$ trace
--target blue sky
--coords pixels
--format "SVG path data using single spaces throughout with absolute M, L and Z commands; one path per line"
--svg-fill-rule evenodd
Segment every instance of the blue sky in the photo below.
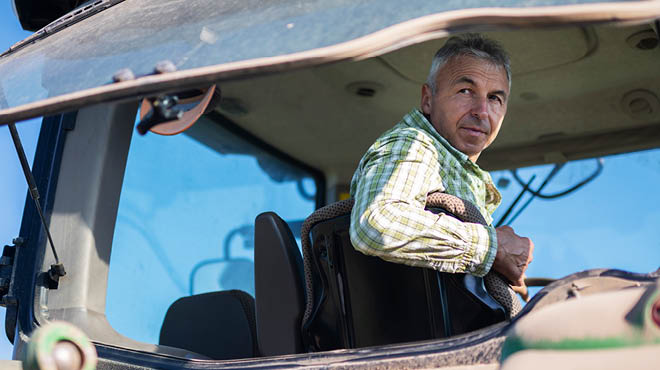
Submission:
M 2 126 L 0 130 L 0 202 L 3 206 L 0 212 L 0 246 L 11 243 L 12 239 L 18 235 L 27 188 L 20 167 L 9 132 L 8 127 Z M 32 33 L 23 30 L 14 14 L 9 0 L 0 1 L 0 49 L 7 50 L 12 44 L 23 39 Z M 29 160 L 33 159 L 39 128 L 39 121 L 19 123 L 17 127 Z M 5 308 L 0 308 L 0 336 L 0 359 L 7 359 L 11 358 L 12 347 L 4 334 L 4 324 Z
M 535 259 L 528 272 L 529 276 L 559 277 L 588 268 L 605 267 L 625 269 L 637 272 L 648 272 L 660 267 L 660 241 L 655 237 L 660 216 L 660 193 L 656 190 L 660 180 L 660 149 L 644 152 L 605 158 L 605 167 L 600 177 L 571 196 L 557 200 L 535 200 L 523 214 L 512 226 L 519 234 L 531 237 L 536 244 Z M 0 205 L 0 246 L 11 242 L 18 234 L 27 188 L 7 127 L 0 127 Z M 0 1 L 0 49 L 6 50 L 12 44 L 31 34 L 22 30 L 12 11 L 10 1 Z M 556 191 L 569 186 L 587 175 L 593 169 L 593 163 L 585 161 L 568 165 L 552 184 L 549 191 Z M 39 127 L 39 120 L 17 124 L 29 159 L 33 158 Z M 504 197 L 502 205 L 496 214 L 495 219 L 504 212 L 520 189 L 514 182 L 505 189 L 501 189 Z M 525 180 L 534 173 L 538 175 L 534 186 L 538 186 L 547 170 L 548 166 L 520 171 Z M 11 358 L 11 347 L 4 335 L 0 334 L 0 359 Z M 0 333 L 4 332 L 4 309 L 0 309 Z M 510 177 L 507 172 L 493 173 L 495 181 L 502 177 Z

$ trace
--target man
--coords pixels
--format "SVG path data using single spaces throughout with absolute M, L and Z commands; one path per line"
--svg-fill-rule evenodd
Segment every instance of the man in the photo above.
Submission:
M 510 86 L 510 70 L 508 55 L 497 43 L 474 33 L 460 37 L 452 37 L 435 55 L 427 81 L 422 87 L 421 108 L 412 110 L 399 123 L 379 137 L 362 158 L 351 182 L 351 194 L 355 199 L 350 228 L 351 241 L 357 250 L 393 262 L 436 269 L 443 272 L 464 273 L 483 276 L 492 269 L 499 272 L 515 286 L 524 291 L 524 273 L 532 259 L 533 243 L 527 238 L 519 237 L 508 225 L 498 228 L 459 221 L 447 215 L 437 215 L 424 210 L 428 194 L 439 191 L 455 195 L 476 205 L 488 223 L 492 223 L 492 214 L 502 200 L 488 173 L 480 169 L 476 162 L 483 150 L 491 144 L 498 134 L 507 108 Z

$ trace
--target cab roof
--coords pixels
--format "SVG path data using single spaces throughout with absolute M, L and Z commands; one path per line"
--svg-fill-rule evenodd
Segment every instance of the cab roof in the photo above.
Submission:
M 419 104 L 419 94 L 433 54 L 451 32 L 480 31 L 502 43 L 512 56 L 513 81 L 511 101 L 500 137 L 478 162 L 485 169 L 500 169 L 642 149 L 660 145 L 658 60 L 657 33 L 653 26 L 660 16 L 660 1 L 449 1 L 443 2 L 380 0 L 347 1 L 343 0 L 218 2 L 209 0 L 179 1 L 121 1 L 88 17 L 63 17 L 0 56 L 0 124 L 72 110 L 95 103 L 125 100 L 218 83 L 225 101 L 218 110 L 231 120 L 281 150 L 346 182 L 363 152 L 374 138 Z M 154 74 L 156 63 L 170 60 L 178 69 L 172 73 Z M 120 70 L 130 70 L 135 79 L 117 78 Z

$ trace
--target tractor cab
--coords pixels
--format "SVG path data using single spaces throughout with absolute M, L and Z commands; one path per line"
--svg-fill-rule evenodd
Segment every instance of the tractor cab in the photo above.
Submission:
M 71 11 L 40 9 L 31 1 L 15 7 L 25 28 L 46 26 L 0 55 L 0 125 L 42 124 L 36 154 L 25 175 L 33 178 L 18 238 L 5 248 L 1 265 L 7 335 L 15 347 L 15 360 L 26 356 L 30 333 L 52 321 L 66 321 L 84 332 L 96 349 L 99 369 L 174 369 L 304 367 L 314 368 L 429 367 L 512 369 L 580 362 L 585 367 L 616 368 L 623 363 L 641 369 L 657 360 L 660 333 L 657 232 L 660 171 L 660 91 L 658 32 L 659 1 L 600 2 L 548 1 L 544 6 L 516 0 L 505 5 L 382 1 L 270 1 L 103 1 L 56 3 Z M 350 180 L 361 157 L 372 142 L 418 104 L 433 54 L 453 34 L 478 31 L 502 44 L 512 58 L 512 93 L 502 131 L 476 164 L 490 172 L 504 198 L 493 225 L 511 225 L 533 239 L 537 245 L 527 281 L 533 295 L 527 303 L 492 281 L 390 263 L 355 251 L 347 238 Z M 428 209 L 462 219 L 463 209 L 433 203 Z

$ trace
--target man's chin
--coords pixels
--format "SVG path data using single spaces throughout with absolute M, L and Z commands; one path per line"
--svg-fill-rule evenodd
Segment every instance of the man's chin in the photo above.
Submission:
M 485 148 L 481 145 L 469 145 L 463 144 L 459 146 L 455 146 L 455 148 L 466 155 L 471 158 L 474 157 L 478 157 L 483 150 Z

